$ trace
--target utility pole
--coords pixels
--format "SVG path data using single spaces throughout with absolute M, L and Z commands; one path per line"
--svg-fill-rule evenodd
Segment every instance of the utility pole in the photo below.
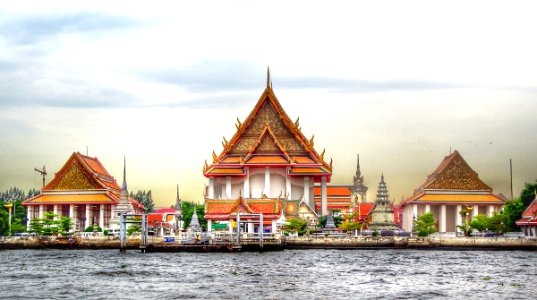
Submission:
M 512 164 L 512 160 L 510 157 L 510 185 L 511 201 L 513 198 L 513 179 Z
M 44 188 L 45 186 L 45 182 L 47 173 L 44 165 L 42 169 L 42 170 L 35 168 L 33 169 L 36 171 L 40 173 L 42 177 L 43 185 Z

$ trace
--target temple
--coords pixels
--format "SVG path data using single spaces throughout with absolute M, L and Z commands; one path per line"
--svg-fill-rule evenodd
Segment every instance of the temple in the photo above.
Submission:
M 537 192 L 536 197 L 530 204 L 522 214 L 522 218 L 515 223 L 520 226 L 525 237 L 528 238 L 537 239 Z
M 223 150 L 218 156 L 214 151 L 211 165 L 206 162 L 202 172 L 208 180 L 205 196 L 205 218 L 208 222 L 208 230 L 211 230 L 213 221 L 231 224 L 237 213 L 248 214 L 263 214 L 263 224 L 249 223 L 247 230 L 252 233 L 262 227 L 264 231 L 276 231 L 277 222 L 289 217 L 296 217 L 300 216 L 313 218 L 328 214 L 326 191 L 332 172 L 332 163 L 328 164 L 324 159 L 324 151 L 319 154 L 314 148 L 314 137 L 307 139 L 302 133 L 298 118 L 294 123 L 289 117 L 274 94 L 270 81 L 270 73 L 267 71 L 267 86 L 249 116 L 242 123 L 238 118 L 235 124 L 237 131 L 229 141 L 224 137 L 222 144 Z M 321 191 L 321 205 L 316 210 L 314 192 L 314 183 L 319 183 Z
M 124 166 L 124 177 L 122 189 L 119 187 L 115 179 L 111 176 L 98 159 L 83 155 L 78 152 L 72 154 L 60 171 L 55 174 L 55 178 L 41 190 L 41 194 L 24 201 L 22 205 L 27 207 L 29 221 L 36 218 L 43 218 L 45 212 L 52 212 L 60 217 L 64 216 L 72 218 L 75 231 L 82 231 L 92 225 L 97 225 L 103 229 L 110 228 L 119 223 L 117 214 L 121 212 L 138 212 L 144 209 L 142 205 L 128 196 L 126 180 L 126 167 Z
M 481 214 L 485 214 L 491 217 L 494 212 L 500 211 L 505 203 L 505 199 L 497 195 L 493 194 L 493 189 L 479 179 L 478 175 L 466 162 L 458 151 L 454 151 L 443 160 L 433 173 L 428 176 L 425 182 L 414 190 L 414 194 L 403 202 L 401 206 L 403 210 L 403 229 L 411 232 L 414 220 L 425 213 L 432 212 L 437 223 L 437 230 L 440 232 L 453 232 L 458 231 L 457 227 L 463 223 L 461 213 L 463 207 L 467 211 L 471 211 L 471 217 Z
M 371 212 L 370 222 L 368 228 L 374 230 L 394 230 L 399 228 L 395 221 L 396 217 L 394 214 L 394 209 L 389 200 L 387 185 L 384 180 L 384 176 L 382 173 L 377 192 L 374 209 Z

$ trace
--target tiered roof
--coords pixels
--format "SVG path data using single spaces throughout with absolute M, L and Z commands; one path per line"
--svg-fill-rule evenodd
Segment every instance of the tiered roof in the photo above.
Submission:
M 248 166 L 290 166 L 289 176 L 315 176 L 319 182 L 319 176 L 327 176 L 329 181 L 331 176 L 332 166 L 324 161 L 324 150 L 320 155 L 314 148 L 314 138 L 308 139 L 302 134 L 298 119 L 293 123 L 277 99 L 269 83 L 266 88 L 252 111 L 242 124 L 237 118 L 236 127 L 237 131 L 229 141 L 224 138 L 222 144 L 224 149 L 218 156 L 213 150 L 213 162 L 209 165 L 206 161 L 203 172 L 206 177 L 223 176 L 242 176 L 246 174 L 244 168 Z
M 44 187 L 42 189 L 42 193 L 23 202 L 23 205 L 31 205 L 78 204 L 118 204 L 121 189 L 114 178 L 108 172 L 97 158 L 86 156 L 77 152 L 72 154 L 62 168 L 55 174 L 55 178 Z M 143 206 L 134 199 L 130 199 L 131 204 L 136 208 L 143 208 Z
M 228 220 L 236 215 L 236 213 L 263 213 L 264 218 L 267 220 L 274 220 L 280 217 L 282 210 L 282 201 L 278 199 L 245 199 L 241 197 L 235 200 L 223 200 L 205 199 L 205 219 L 218 220 Z
M 345 185 L 332 185 L 327 187 L 327 208 L 329 211 L 333 209 L 337 209 L 345 211 L 351 207 L 352 203 L 352 195 L 351 186 Z M 321 186 L 315 186 L 314 188 L 315 202 L 316 210 L 319 211 L 321 210 Z
M 492 189 L 479 178 L 477 173 L 468 165 L 459 152 L 455 150 L 454 152 L 444 158 L 434 172 L 429 175 L 424 183 L 414 190 L 414 195 L 407 199 L 404 203 L 441 203 L 464 204 L 468 203 L 499 204 L 503 204 L 505 199 L 492 193 Z

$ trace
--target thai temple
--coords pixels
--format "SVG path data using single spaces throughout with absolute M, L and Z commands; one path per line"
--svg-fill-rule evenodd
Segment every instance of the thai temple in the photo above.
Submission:
M 378 187 L 374 208 L 371 212 L 370 222 L 367 228 L 374 230 L 394 230 L 399 228 L 395 221 L 397 216 L 394 216 L 394 212 L 393 205 L 391 205 L 389 198 L 387 185 L 384 179 L 384 174 L 381 175 L 381 180 Z
M 516 222 L 517 225 L 521 227 L 523 233 L 526 238 L 530 238 L 537 239 L 537 192 L 536 197 L 530 204 L 523 213 L 521 219 Z
M 73 219 L 74 231 L 82 231 L 89 226 L 96 225 L 104 229 L 119 228 L 119 213 L 135 213 L 143 210 L 143 206 L 135 200 L 129 197 L 126 180 L 126 165 L 124 165 L 123 184 L 120 188 L 116 181 L 108 172 L 97 158 L 86 156 L 77 152 L 72 154 L 62 168 L 55 174 L 55 178 L 47 185 L 43 187 L 40 194 L 24 201 L 22 205 L 27 207 L 27 211 L 29 222 L 36 218 L 43 218 L 46 212 L 52 212 L 60 217 L 65 216 Z
M 403 229 L 411 232 L 414 220 L 425 213 L 432 212 L 437 223 L 437 230 L 440 232 L 455 232 L 458 225 L 462 225 L 463 222 L 461 214 L 461 210 L 471 211 L 471 218 L 481 213 L 490 216 L 495 212 L 500 211 L 505 203 L 505 199 L 493 193 L 493 189 L 479 179 L 478 175 L 466 162 L 457 150 L 446 156 L 434 172 L 429 175 L 424 183 L 415 189 L 413 195 L 401 204 L 403 211 Z
M 212 222 L 229 225 L 230 230 L 238 212 L 244 214 L 246 219 L 252 218 L 245 229 L 249 232 L 257 232 L 260 227 L 265 231 L 275 232 L 278 224 L 288 218 L 299 217 L 312 221 L 322 215 L 327 215 L 329 210 L 327 199 L 327 186 L 332 174 L 332 163 L 325 163 L 324 150 L 319 154 L 314 147 L 314 137 L 306 138 L 302 133 L 298 118 L 294 123 L 284 110 L 274 93 L 270 80 L 270 74 L 267 70 L 267 85 L 252 111 L 243 122 L 237 119 L 236 132 L 230 140 L 224 139 L 222 152 L 218 155 L 213 151 L 211 164 L 205 163 L 202 174 L 209 179 L 205 194 L 205 218 L 208 223 L 208 230 L 212 229 Z M 320 206 L 315 205 L 315 183 L 320 185 Z M 263 214 L 263 224 L 259 224 L 259 218 L 246 216 L 247 214 Z

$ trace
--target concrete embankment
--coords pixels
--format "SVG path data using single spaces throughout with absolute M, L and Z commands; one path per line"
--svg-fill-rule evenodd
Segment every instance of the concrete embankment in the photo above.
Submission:
M 264 244 L 262 250 L 257 243 L 245 243 L 238 247 L 231 244 L 215 244 L 183 243 L 179 241 L 167 242 L 162 237 L 150 237 L 146 249 L 149 252 L 223 252 L 246 251 L 274 251 L 288 249 L 379 249 L 383 248 L 402 249 L 446 249 L 461 250 L 484 249 L 513 250 L 532 250 L 537 251 L 537 239 L 511 238 L 469 237 L 421 238 L 395 237 L 369 237 L 335 238 L 326 237 L 318 238 L 289 238 L 280 244 Z M 6 249 L 120 249 L 120 240 L 116 237 L 62 237 L 49 236 L 45 237 L 0 237 L 0 250 Z M 140 245 L 140 237 L 129 237 L 127 241 L 127 249 L 138 250 Z

